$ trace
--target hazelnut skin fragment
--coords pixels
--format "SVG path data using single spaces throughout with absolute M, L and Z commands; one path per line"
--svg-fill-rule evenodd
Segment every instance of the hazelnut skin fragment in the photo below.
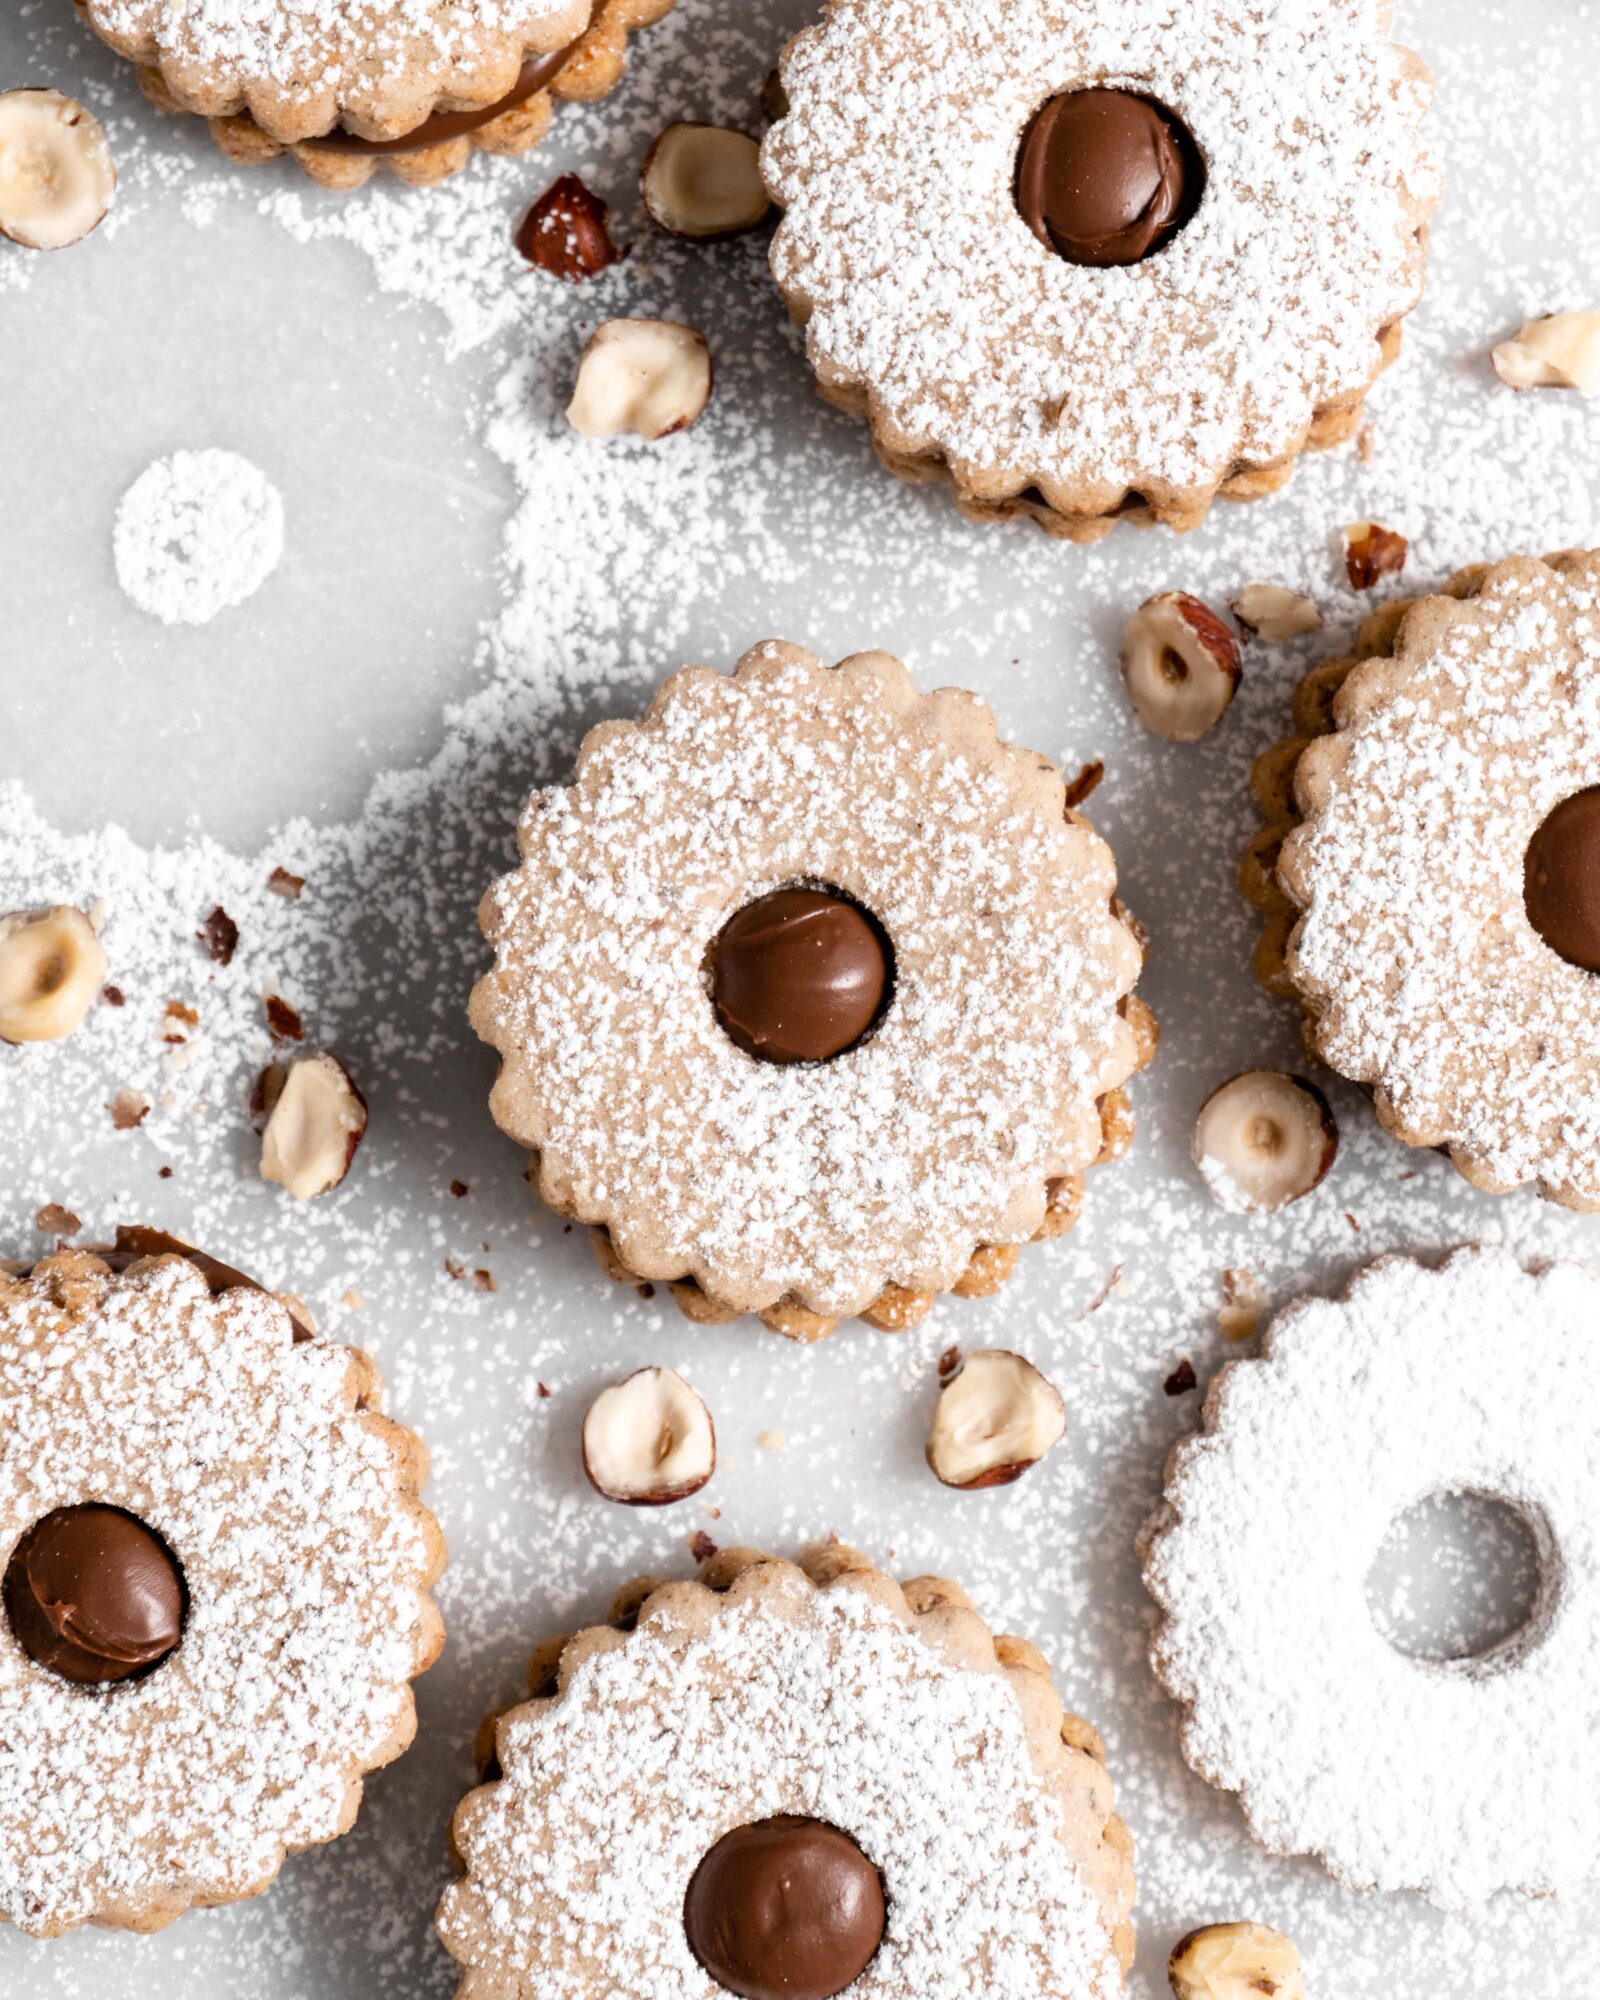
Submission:
M 622 254 L 610 234 L 610 207 L 590 190 L 576 173 L 562 176 L 533 204 L 516 232 L 516 247 L 531 266 L 564 282 L 577 284 L 594 277 L 621 260 Z

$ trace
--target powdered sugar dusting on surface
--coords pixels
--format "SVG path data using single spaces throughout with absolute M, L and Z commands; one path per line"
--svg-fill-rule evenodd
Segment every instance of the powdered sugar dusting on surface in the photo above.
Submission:
M 1211 486 L 1238 463 L 1267 464 L 1295 449 L 1319 408 L 1365 387 L 1377 368 L 1377 334 L 1416 303 L 1424 264 L 1416 235 L 1439 186 L 1420 134 L 1428 85 L 1383 33 L 1379 0 L 1237 0 L 1224 7 L 1081 6 L 1062 0 L 834 0 L 822 25 L 791 48 L 782 67 L 791 111 L 766 142 L 764 169 L 783 210 L 774 263 L 787 292 L 807 309 L 807 349 L 832 382 L 859 387 L 893 426 L 896 450 L 939 454 L 982 493 L 1061 489 L 1066 507 L 1098 512 L 1127 488 Z M 1026 227 L 1015 200 L 1018 151 L 1030 118 L 1053 95 L 1103 84 L 1147 93 L 1185 120 L 1207 162 L 1200 212 L 1161 254 L 1121 270 L 1085 269 L 1055 254 Z
M 130 487 L 119 505 L 114 532 L 114 555 L 119 585 L 140 608 L 167 624 L 204 624 L 253 595 L 274 571 L 283 551 L 284 515 L 281 495 L 256 465 L 234 453 L 211 449 L 179 452 L 151 464 Z
M 338 825 L 296 786 L 293 678 L 275 680 L 259 758 L 224 774 L 272 833 L 256 848 L 178 836 L 210 763 L 177 764 L 167 848 L 98 832 L 104 791 L 159 830 L 161 817 L 96 761 L 79 833 L 59 830 L 28 802 L 36 773 L 59 762 L 59 734 L 0 747 L 0 903 L 104 899 L 107 943 L 126 1006 L 98 1008 L 78 1038 L 0 1070 L 13 1248 L 34 1249 L 33 1204 L 65 1199 L 96 1229 L 118 1219 L 159 1221 L 308 1296 L 324 1328 L 378 1349 L 399 1415 L 427 1432 L 454 1562 L 441 1590 L 452 1642 L 420 1689 L 422 1737 L 369 1791 L 355 1834 L 290 1866 L 272 1896 L 140 1944 L 86 1934 L 47 1948 L 0 1934 L 0 1973 L 51 1999 L 141 2000 L 158 1977 L 182 2000 L 435 2000 L 456 1983 L 430 1932 L 447 1813 L 473 1779 L 468 1743 L 486 1706 L 517 1694 L 531 1643 L 600 1614 L 620 1578 L 686 1571 L 694 1533 L 788 1551 L 832 1528 L 898 1569 L 957 1576 L 993 1620 L 1044 1645 L 1071 1706 L 1100 1723 L 1139 1856 L 1142 1996 L 1162 1992 L 1167 1949 L 1195 1923 L 1249 1912 L 1297 1937 L 1314 1991 L 1436 2000 L 1443 1967 L 1477 1990 L 1568 2000 L 1600 1918 L 1592 1897 L 1498 1902 L 1468 1924 L 1402 1898 L 1350 1898 L 1313 1863 L 1271 1860 L 1177 1754 L 1177 1712 L 1144 1663 L 1150 1615 L 1132 1545 L 1193 1402 L 1160 1392 L 1181 1355 L 1205 1378 L 1231 1350 L 1214 1325 L 1227 1270 L 1255 1275 L 1274 1305 L 1391 1247 L 1432 1250 L 1470 1236 L 1597 1259 L 1587 1226 L 1525 1196 L 1492 1201 L 1377 1132 L 1360 1092 L 1333 1088 L 1345 1142 L 1326 1187 L 1276 1218 L 1219 1215 L 1188 1156 L 1194 1112 L 1227 1075 L 1299 1063 L 1297 1014 L 1257 992 L 1248 967 L 1257 925 L 1230 878 L 1252 823 L 1248 763 L 1284 731 L 1290 689 L 1320 648 L 1253 649 L 1226 724 L 1193 750 L 1152 744 L 1128 715 L 1113 662 L 1127 609 L 1157 589 L 1181 586 L 1224 605 L 1246 581 L 1277 579 L 1319 598 L 1337 651 L 1367 605 L 1344 588 L 1338 529 L 1374 517 L 1410 535 L 1406 588 L 1435 586 L 1464 562 L 1593 541 L 1600 410 L 1577 397 L 1514 395 L 1496 385 L 1485 354 L 1536 308 L 1589 302 L 1600 251 L 1590 178 L 1573 166 L 1600 148 L 1599 21 L 1561 0 L 1465 10 L 1448 0 L 1402 4 L 1398 29 L 1439 75 L 1435 125 L 1453 192 L 1437 218 L 1430 291 L 1372 405 L 1370 451 L 1316 455 L 1273 502 L 1220 510 L 1196 537 L 1119 534 L 1091 553 L 961 522 L 943 495 L 906 489 L 876 468 L 859 425 L 817 406 L 755 239 L 704 252 L 654 238 L 631 205 L 643 151 L 669 116 L 746 123 L 783 38 L 811 18 L 810 0 L 701 1 L 639 39 L 618 97 L 562 116 L 557 145 L 523 162 L 488 161 L 426 195 L 378 186 L 352 201 L 312 198 L 290 168 L 225 174 L 198 133 L 154 120 L 123 71 L 56 7 L 0 23 L 0 41 L 105 116 L 124 181 L 117 227 L 50 261 L 0 249 L 9 315 L 113 311 L 93 288 L 113 249 L 144 241 L 175 283 L 199 285 L 228 223 L 259 220 L 260 279 L 240 271 L 241 299 L 290 351 L 270 377 L 296 461 L 272 464 L 295 520 L 330 472 L 321 439 L 294 436 L 306 237 L 373 272 L 373 336 L 416 301 L 455 363 L 411 392 L 473 406 L 516 487 L 506 531 L 506 602 L 477 647 L 441 629 L 436 680 L 388 696 L 445 712 L 435 756 L 377 778 L 359 821 Z M 564 779 L 588 722 L 638 712 L 665 665 L 726 660 L 776 632 L 832 657 L 884 643 L 928 686 L 964 680 L 993 705 L 1005 736 L 1108 774 L 1089 806 L 1157 949 L 1141 987 L 1163 1024 L 1163 1053 L 1133 1091 L 1142 1129 L 1131 1158 L 1105 1171 L 1072 1238 L 1029 1256 L 1000 1300 L 949 1303 L 908 1338 L 854 1332 L 804 1351 L 741 1326 L 698 1330 L 604 1281 L 580 1235 L 531 1210 L 521 1150 L 495 1135 L 484 1108 L 493 1066 L 464 1023 L 465 996 L 486 960 L 470 914 L 484 885 L 507 866 L 528 787 Z M 302 1210 L 259 1181 L 246 1101 L 269 1044 L 260 1007 L 271 988 L 304 1009 L 308 1038 L 344 1054 L 372 1105 L 373 1128 L 344 1189 Z M 587 326 L 618 311 L 700 320 L 716 346 L 718 394 L 696 429 L 661 448 L 584 446 L 560 421 Z M 943 1492 L 921 1463 L 942 1349 L 1019 1347 L 1046 1369 L 1069 1403 L 1068 1441 L 1016 1487 L 984 1497 Z M 649 1517 L 603 1505 L 585 1485 L 576 1442 L 583 1409 L 601 1383 L 650 1363 L 678 1366 L 714 1408 L 720 1470 L 699 1502 Z M 514 267 L 505 242 L 528 202 L 569 165 L 618 204 L 629 261 L 572 293 Z M 78 698 L 117 680 L 52 609 L 48 657 Z M 242 929 L 233 965 L 214 966 L 194 935 L 219 900 Z M 154 1105 L 138 1132 L 112 1134 L 105 1100 L 130 1085 Z M 195 1002 L 200 1030 L 175 1050 L 160 1029 L 168 996 Z M 277 863 L 308 878 L 298 903 L 265 888 Z M 392 589 L 426 619 L 426 581 L 408 572 Z M 790 1447 L 775 1459 L 754 1438 L 778 1425 Z
M 798 1615 L 780 1615 L 756 1602 L 725 1609 L 696 1637 L 643 1626 L 621 1646 L 579 1666 L 558 1701 L 500 1731 L 504 1779 L 484 1800 L 466 1845 L 473 1876 L 450 1923 L 478 1963 L 501 1975 L 523 1970 L 549 1999 L 712 2000 L 721 1989 L 692 1958 L 681 1917 L 685 1887 L 704 1851 L 728 1830 L 789 1812 L 847 1829 L 884 1877 L 889 1908 L 882 1946 L 851 1990 L 866 2000 L 918 2000 L 945 1993 L 1037 1994 L 1041 2000 L 1107 2000 L 1120 1986 L 1099 1907 L 1063 1844 L 1061 1810 L 1031 1767 L 1016 1699 L 1004 1677 L 956 1669 L 887 1612 L 846 1591 L 815 1595 Z
M 1420 1888 L 1443 1904 L 1471 1906 L 1508 1887 L 1533 1895 L 1573 1892 L 1588 1875 L 1600 1829 L 1600 1693 L 1593 1667 L 1600 1641 L 1600 1551 L 1593 1528 L 1598 1425 L 1589 1385 L 1600 1324 L 1600 1279 L 1571 1264 L 1532 1277 L 1502 1253 L 1461 1253 L 1437 1272 L 1392 1259 L 1358 1278 L 1344 1300 L 1300 1303 L 1273 1323 L 1260 1362 L 1244 1362 L 1219 1379 L 1208 1399 L 1205 1435 L 1178 1450 L 1147 1565 L 1151 1586 L 1166 1615 L 1155 1644 L 1165 1680 L 1188 1705 L 1185 1755 L 1212 1782 L 1240 1792 L 1259 1836 L 1283 1853 L 1316 1853 L 1353 1889 Z M 1391 1520 L 1439 1490 L 1478 1491 L 1506 1498 L 1535 1526 L 1545 1565 L 1543 1598 L 1527 1636 L 1473 1667 L 1423 1664 L 1392 1649 L 1365 1613 L 1367 1563 Z
M 348 1356 L 338 1347 L 296 1342 L 286 1311 L 264 1295 L 236 1289 L 216 1300 L 191 1266 L 168 1262 L 122 1278 L 75 1280 L 87 1297 L 55 1296 L 49 1275 L 0 1287 L 0 1547 L 54 1509 L 92 1502 L 124 1508 L 157 1531 L 182 1565 L 188 1597 L 182 1644 L 153 1674 L 107 1691 L 75 1688 L 6 1643 L 0 1651 L 0 1909 L 14 1924 L 46 1933 L 108 1913 L 181 1910 L 193 1898 L 247 1894 L 275 1871 L 285 1847 L 329 1840 L 338 1832 L 349 1785 L 404 1723 L 425 1623 L 420 1585 L 430 1563 L 421 1526 L 400 1490 L 395 1456 L 351 1408 Z
M 1525 855 L 1535 831 L 1559 803 L 1600 781 L 1600 555 L 1558 575 L 1542 568 L 1499 571 L 1429 644 L 1413 621 L 1402 641 L 1402 660 L 1359 670 L 1351 698 L 1375 675 L 1379 688 L 1347 732 L 1313 753 L 1319 776 L 1311 818 L 1285 847 L 1306 905 L 1291 965 L 1311 997 L 1318 1048 L 1346 1076 L 1380 1085 L 1398 1120 L 1428 1142 L 1458 1145 L 1476 1170 L 1507 1186 L 1535 1180 L 1555 1196 L 1600 1205 L 1600 981 L 1557 958 L 1535 931 L 1524 908 Z
M 474 1019 L 506 1060 L 495 1103 L 502 1125 L 538 1156 L 541 1181 L 565 1213 L 607 1226 L 625 1267 L 648 1278 L 695 1275 L 712 1299 L 760 1309 L 787 1297 L 820 1314 L 858 1313 L 890 1285 L 933 1291 L 952 1286 L 984 1243 L 1027 1241 L 1042 1225 L 1049 1182 L 1089 1167 L 1102 1144 L 1096 1098 L 1126 1081 L 1136 1050 L 1116 1006 L 1138 971 L 1137 944 L 1109 911 L 1115 871 L 1103 842 L 1064 817 L 1061 783 L 1031 756 L 998 745 L 989 716 L 961 698 L 921 697 L 898 662 L 823 664 L 768 648 L 731 675 L 687 674 L 664 691 L 644 723 L 586 746 L 577 786 L 536 794 L 521 825 L 522 866 L 496 886 L 488 924 L 498 966 L 476 995 Z M 750 901 L 799 880 L 821 881 L 873 912 L 894 946 L 892 998 L 885 1019 L 861 1045 L 823 1066 L 755 1063 L 717 1025 L 702 971 L 724 922 Z

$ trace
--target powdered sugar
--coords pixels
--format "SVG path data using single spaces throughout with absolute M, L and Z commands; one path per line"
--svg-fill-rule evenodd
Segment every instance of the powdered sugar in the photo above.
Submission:
M 138 606 L 166 624 L 203 625 L 256 593 L 275 569 L 284 549 L 284 511 L 281 495 L 256 465 L 229 450 L 178 451 L 149 465 L 123 496 L 116 517 L 113 546 L 118 583 Z
M 1039 486 L 1061 512 L 1103 512 L 1124 492 L 1213 486 L 1236 466 L 1270 464 L 1298 448 L 1316 411 L 1366 387 L 1377 367 L 1377 335 L 1414 306 L 1423 280 L 1418 232 L 1438 187 L 1418 132 L 1429 97 L 1425 75 L 1386 38 L 1380 0 L 1238 0 L 1223 9 L 1036 0 L 834 0 L 823 23 L 792 45 L 782 67 L 791 110 L 764 148 L 769 184 L 785 211 L 773 252 L 778 280 L 806 312 L 807 350 L 833 392 L 870 399 L 880 435 L 898 453 L 941 457 L 963 490 L 992 498 Z M 1196 219 L 1159 255 L 1122 270 L 1085 269 L 1053 254 L 1023 223 L 1014 194 L 1018 151 L 1030 117 L 1052 95 L 1103 83 L 1150 94 L 1184 118 L 1207 160 L 1206 194 Z
M 878 1953 L 851 1990 L 866 2000 L 949 2000 L 1028 1993 L 1044 2000 L 1106 2000 L 1121 1989 L 1100 1909 L 1062 1841 L 1061 1809 L 1030 1764 L 1018 1702 L 1002 1676 L 958 1669 L 884 1610 L 845 1592 L 816 1593 L 798 1615 L 782 1616 L 756 1602 L 732 1606 L 687 1640 L 666 1618 L 576 1668 L 558 1702 L 527 1712 L 499 1732 L 504 1777 L 467 1820 L 464 1844 L 473 1876 L 446 1900 L 443 1926 L 486 1976 L 524 1977 L 550 2000 L 712 2000 L 722 1990 L 692 1958 L 682 1922 L 685 1890 L 699 1860 L 726 1830 L 781 1814 L 801 1814 L 847 1830 L 883 1875 L 889 1921 Z
M 1184 1754 L 1209 1781 L 1240 1793 L 1254 1833 L 1278 1853 L 1316 1853 L 1352 1888 L 1420 1888 L 1440 1903 L 1469 1906 L 1508 1886 L 1535 1895 L 1572 1891 L 1591 1874 L 1600 1833 L 1600 1556 L 1594 1510 L 1600 1423 L 1590 1391 L 1600 1322 L 1600 1280 L 1570 1264 L 1533 1277 L 1500 1252 L 1461 1252 L 1436 1273 L 1398 1258 L 1362 1274 L 1343 1301 L 1302 1301 L 1274 1322 L 1259 1359 L 1226 1370 L 1208 1395 L 1204 1435 L 1176 1452 L 1147 1560 L 1146 1579 L 1166 1615 L 1152 1648 L 1158 1671 L 1187 1708 Z M 1541 1602 L 1529 1631 L 1484 1660 L 1438 1667 L 1402 1656 L 1383 1641 L 1366 1610 L 1365 1577 L 1391 1519 L 1438 1490 L 1480 1491 L 1512 1502 L 1533 1525 L 1545 1571 Z
M 92 1501 L 125 1508 L 161 1534 L 183 1568 L 189 1605 L 180 1647 L 148 1678 L 104 1691 L 79 1689 L 29 1661 L 13 1642 L 0 1647 L 0 1912 L 45 1935 L 98 1916 L 172 1917 L 191 1902 L 249 1894 L 275 1874 L 285 1849 L 331 1839 L 344 1823 L 352 1782 L 410 1738 L 410 1680 L 429 1629 L 422 1589 L 430 1554 L 391 1447 L 354 1409 L 350 1358 L 340 1347 L 295 1342 L 288 1314 L 269 1297 L 236 1289 L 215 1300 L 191 1265 L 169 1261 L 121 1279 L 90 1278 L 53 1297 L 45 1274 L 0 1292 L 0 1548 L 53 1509 Z

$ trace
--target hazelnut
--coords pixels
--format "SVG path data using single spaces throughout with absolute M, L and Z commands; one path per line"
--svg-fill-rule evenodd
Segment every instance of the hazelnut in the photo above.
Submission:
M 1364 521 L 1353 524 L 1343 531 L 1346 572 L 1352 589 L 1359 591 L 1371 589 L 1382 576 L 1399 573 L 1404 567 L 1410 547 L 1405 537 L 1379 524 Z
M 1338 1149 L 1338 1129 L 1332 1110 L 1322 1093 L 1303 1078 L 1259 1069 L 1234 1077 L 1209 1096 L 1197 1119 L 1193 1143 L 1194 1157 L 1217 1204 L 1233 1213 L 1271 1213 L 1310 1194 L 1326 1178 Z
M 16 1044 L 62 1039 L 80 1027 L 109 969 L 106 955 L 87 916 L 71 906 L 54 906 L 43 910 L 15 912 L 0 918 L 0 1041 Z
M 672 235 L 703 240 L 740 234 L 760 226 L 771 208 L 759 171 L 759 143 L 740 130 L 712 125 L 674 122 L 652 144 L 642 169 L 641 188 L 645 209 L 658 226 Z
M 274 1077 L 274 1086 L 261 1093 L 271 1101 L 262 1135 L 261 1176 L 286 1188 L 298 1200 L 308 1200 L 337 1188 L 343 1182 L 366 1130 L 368 1117 L 365 1101 L 344 1066 L 332 1054 L 321 1052 L 297 1057 Z
M 73 245 L 93 231 L 108 213 L 116 187 L 116 172 L 102 126 L 82 104 L 56 90 L 32 87 L 0 92 L 0 234 L 29 249 L 56 249 Z
M 579 283 L 595 276 L 620 260 L 621 254 L 609 231 L 610 207 L 592 192 L 576 173 L 559 177 L 529 210 L 516 234 L 515 245 L 530 265 L 566 283 Z
M 1057 1389 L 1023 1356 L 1004 1350 L 981 1350 L 971 1354 L 942 1390 L 926 1452 L 927 1463 L 942 1484 L 963 1490 L 979 1490 L 1009 1484 L 1019 1478 L 1062 1439 L 1066 1426 L 1065 1406 Z
M 1578 390 L 1581 394 L 1600 394 L 1600 311 L 1571 311 L 1527 322 L 1515 339 L 1494 347 L 1490 358 L 1501 381 L 1516 390 L 1550 387 Z
M 1279 645 L 1321 628 L 1325 620 L 1313 599 L 1276 585 L 1257 583 L 1246 586 L 1230 607 L 1235 619 L 1245 631 L 1267 644 Z
M 702 335 L 681 323 L 641 320 L 611 320 L 599 326 L 586 344 L 567 417 L 572 426 L 587 438 L 608 438 L 628 431 L 650 442 L 689 428 L 704 411 L 712 394 L 713 376 L 710 348 Z
M 1167 591 L 1150 598 L 1132 615 L 1126 626 L 1121 658 L 1123 676 L 1134 710 L 1146 728 L 1166 740 L 1184 742 L 1199 740 L 1220 720 L 1233 699 L 1241 674 L 1241 651 L 1235 635 L 1202 601 L 1184 593 Z
M 584 1471 L 602 1497 L 631 1506 L 669 1505 L 698 1493 L 712 1477 L 716 1462 L 715 1429 L 707 1406 L 687 1382 L 671 1368 L 646 1368 L 601 1392 L 586 1412 L 582 1433 Z
M 1269 1927 L 1253 1922 L 1234 1922 L 1206 1927 L 1190 1933 L 1174 1948 L 1169 1961 L 1169 1980 L 1176 2000 L 1306 2000 L 1300 1956 L 1292 1941 Z

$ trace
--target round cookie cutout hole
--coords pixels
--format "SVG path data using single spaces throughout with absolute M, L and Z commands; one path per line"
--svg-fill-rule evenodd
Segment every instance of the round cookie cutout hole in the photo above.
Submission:
M 98 1686 L 140 1679 L 152 1673 L 179 1646 L 189 1606 L 182 1567 L 164 1539 L 136 1516 L 112 1505 L 86 1504 L 52 1510 L 21 1535 L 6 1566 L 0 1592 L 11 1637 L 30 1660 L 74 1685 Z
M 1015 178 L 1015 201 L 1024 221 L 1043 244 L 1069 263 L 1092 269 L 1140 264 L 1166 248 L 1191 223 L 1203 199 L 1207 179 L 1204 158 L 1193 135 L 1181 117 L 1155 97 L 1125 89 L 1093 87 L 1052 97 L 1035 114 L 1022 137 Z
M 1515 1504 L 1476 1490 L 1446 1489 L 1432 1493 L 1394 1519 L 1366 1577 L 1368 1607 L 1376 1629 L 1394 1650 L 1419 1663 L 1479 1675 L 1511 1662 L 1535 1644 L 1549 1614 L 1548 1533 Z
M 728 920 L 708 950 L 706 968 L 712 1001 L 720 1026 L 746 1054 L 771 1065 L 815 1065 L 831 1061 L 862 1044 L 877 1029 L 892 1003 L 895 981 L 894 950 L 882 923 L 846 893 L 830 885 L 801 883 L 771 892 L 745 905 Z
M 1600 972 L 1600 785 L 1574 794 L 1556 807 L 1541 824 L 1527 848 L 1524 867 L 1524 902 L 1528 919 L 1542 940 L 1564 961 L 1590 973 Z
M 687 1941 L 698 1964 L 721 1989 L 747 2000 L 830 2000 L 854 1986 L 878 1952 L 886 1924 L 885 1891 L 879 1871 L 849 1835 L 822 1820 L 786 1815 L 735 1828 L 718 1841 L 699 1862 L 686 1893 L 683 1918 Z

